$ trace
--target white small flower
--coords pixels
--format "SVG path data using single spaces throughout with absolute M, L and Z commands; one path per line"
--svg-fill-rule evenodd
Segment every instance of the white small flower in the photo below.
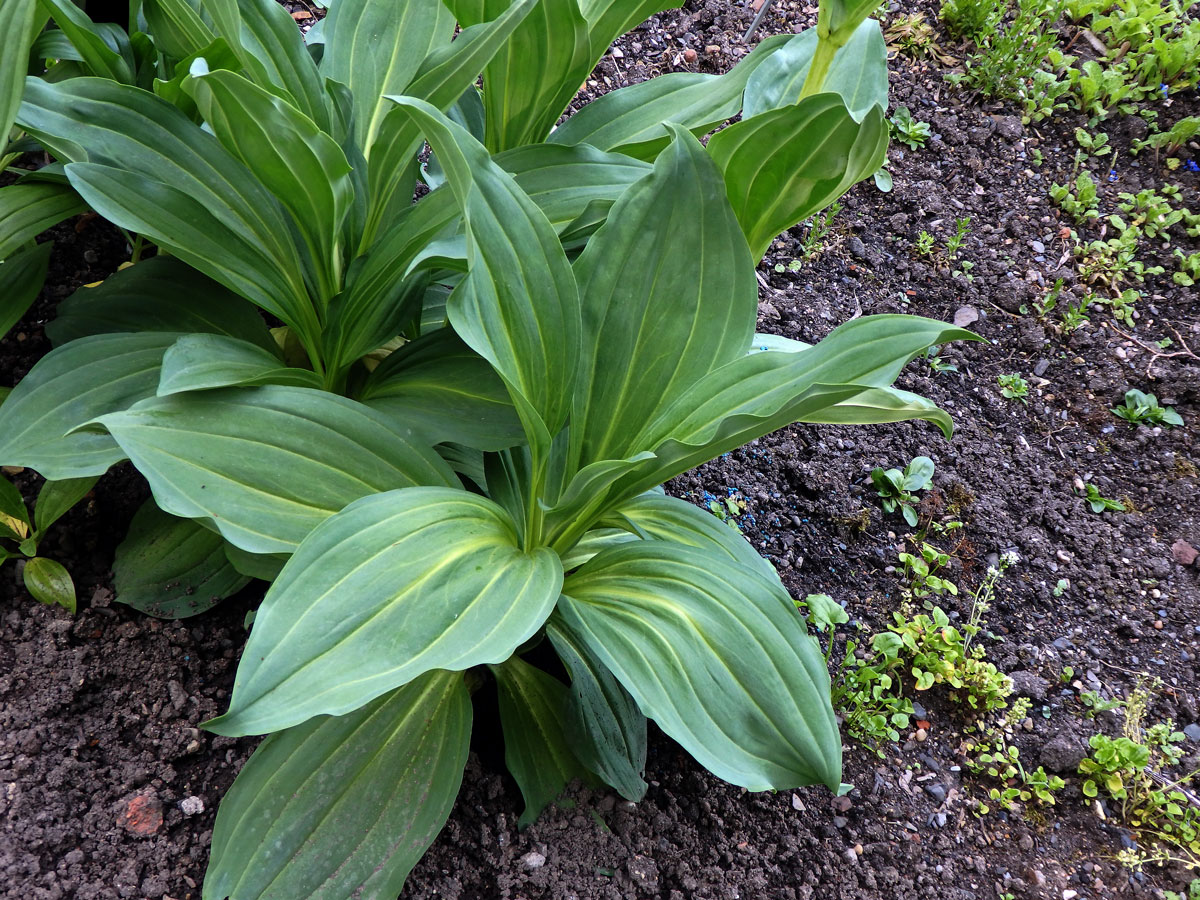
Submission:
M 998 577 L 1000 573 L 997 568 L 993 566 L 989 566 L 986 573 L 988 578 L 993 578 Z
M 1002 558 L 1007 565 L 1014 565 L 1021 560 L 1019 556 L 1015 551 L 1006 551 L 1002 556 Z

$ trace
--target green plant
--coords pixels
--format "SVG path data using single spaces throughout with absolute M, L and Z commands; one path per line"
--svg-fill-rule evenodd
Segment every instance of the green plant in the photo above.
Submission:
M 1184 286 L 1191 286 L 1200 280 L 1200 252 L 1185 254 L 1181 249 L 1175 248 L 1174 255 L 1179 261 L 1178 268 L 1172 277 L 1175 283 Z
M 1156 132 L 1145 139 L 1132 141 L 1131 151 L 1134 155 L 1147 147 L 1151 147 L 1157 150 L 1164 149 L 1167 155 L 1174 155 L 1186 144 L 1200 135 L 1200 116 L 1189 116 L 1180 119 L 1173 124 L 1171 128 L 1164 132 Z
M 952 261 L 956 260 L 959 253 L 966 238 L 970 231 L 971 218 L 967 217 L 956 218 L 956 227 L 955 234 L 948 238 L 946 244 L 947 257 Z
M 1029 384 L 1020 374 L 1010 373 L 997 376 L 997 382 L 1001 389 L 1002 396 L 1009 399 L 1016 399 L 1024 404 L 1028 402 Z
M 840 202 L 836 200 L 811 218 L 801 245 L 801 257 L 804 262 L 811 261 L 820 253 L 824 243 L 832 230 L 832 221 L 842 209 Z
M 933 347 L 926 353 L 926 359 L 931 371 L 935 375 L 953 373 L 959 372 L 957 366 L 942 359 L 940 353 L 940 348 Z
M 903 565 L 903 576 L 907 583 L 904 591 L 907 598 L 924 599 L 932 595 L 950 594 L 957 595 L 958 589 L 954 582 L 937 574 L 941 570 L 948 565 L 951 557 L 932 544 L 922 541 L 917 554 L 902 552 L 898 555 L 898 561 Z
M 1079 173 L 1075 181 L 1074 192 L 1066 185 L 1052 184 L 1049 192 L 1052 200 L 1077 223 L 1099 218 L 1097 185 L 1088 172 L 1084 171 Z
M 997 0 L 988 0 L 979 3 L 974 0 L 943 0 L 939 9 L 939 15 L 953 36 L 978 41 L 999 24 L 1008 4 Z
M 47 605 L 59 605 L 74 613 L 76 609 L 75 587 L 69 572 L 58 562 L 38 555 L 38 545 L 48 529 L 91 490 L 98 478 L 94 477 L 46 482 L 39 492 L 32 516 L 28 510 L 20 493 L 10 481 L 0 475 L 0 565 L 13 558 L 21 562 L 24 586 L 35 599 Z
M 912 527 L 917 526 L 918 516 L 915 507 L 918 501 L 914 491 L 931 489 L 934 464 L 928 457 L 918 456 L 909 462 L 902 471 L 894 468 L 886 470 L 878 467 L 871 471 L 871 478 L 886 513 L 892 513 L 899 509 L 907 523 Z
M 1102 132 L 1093 135 L 1083 128 L 1077 127 L 1074 133 L 1076 141 L 1089 155 L 1098 157 L 1106 155 L 1112 152 L 1112 148 L 1108 142 L 1108 136 Z
M 889 120 L 892 136 L 912 149 L 917 150 L 923 148 L 931 133 L 931 126 L 927 123 L 918 121 L 913 118 L 907 106 L 901 104 Z
M 720 777 L 755 790 L 818 782 L 839 788 L 841 748 L 822 659 L 773 569 L 738 535 L 704 511 L 655 491 L 665 480 L 790 422 L 862 423 L 924 417 L 949 431 L 949 417 L 926 400 L 890 387 L 904 365 L 932 345 L 973 336 L 939 322 L 899 316 L 855 318 L 815 346 L 755 334 L 758 262 L 772 240 L 878 170 L 887 153 L 885 56 L 870 4 L 822 0 L 816 32 L 765 41 L 728 76 L 650 81 L 604 95 L 553 127 L 613 37 L 669 1 L 488 3 L 421 3 L 339 0 L 324 23 L 320 63 L 274 0 L 154 0 L 146 5 L 155 43 L 179 63 L 159 94 L 100 78 L 26 81 L 17 123 L 64 164 L 64 176 L 96 211 L 160 252 L 67 300 L 49 330 L 57 344 L 0 406 L 0 459 L 54 478 L 95 476 L 126 456 L 147 477 L 157 505 L 192 529 L 219 533 L 214 563 L 273 581 L 254 619 L 227 713 L 205 725 L 221 735 L 268 734 L 238 777 L 218 812 L 204 897 L 394 895 L 449 815 L 470 743 L 472 687 L 494 678 L 509 768 L 525 796 L 527 823 L 574 777 L 599 777 L 633 800 L 642 796 L 647 715 Z M 570 686 L 521 657 L 545 637 L 570 676 Z M 412 202 L 423 143 L 431 147 L 421 199 Z M 698 138 L 738 114 L 705 145 Z M 260 310 L 284 323 L 269 333 Z
M 1123 708 L 1126 702 L 1119 698 L 1105 699 L 1098 691 L 1082 691 L 1079 700 L 1084 707 L 1084 717 L 1090 719 L 1101 713 Z
M 746 502 L 742 499 L 731 494 L 722 500 L 714 497 L 708 501 L 707 508 L 715 517 L 739 533 L 741 533 L 741 529 L 737 521 L 738 517 L 744 514 L 746 510 Z
M 1017 803 L 1055 804 L 1054 793 L 1065 787 L 1065 782 L 1060 776 L 1050 776 L 1041 765 L 1036 770 L 1028 771 L 1021 762 L 1019 748 L 1010 744 L 1004 735 L 1027 716 L 1032 702 L 1027 698 L 1020 698 L 1014 702 L 995 727 L 989 727 L 982 738 L 965 742 L 963 749 L 966 756 L 966 766 L 972 772 L 999 781 L 1002 785 L 990 789 L 988 796 L 1004 810 L 1012 811 Z M 989 810 L 985 803 L 980 812 L 985 815 Z
M 1184 752 L 1179 746 L 1186 737 L 1168 720 L 1145 727 L 1144 720 L 1152 694 L 1140 683 L 1123 703 L 1125 716 L 1121 734 L 1115 738 L 1096 733 L 1089 740 L 1091 754 L 1080 763 L 1079 774 L 1083 776 L 1082 791 L 1085 797 L 1094 798 L 1103 793 L 1117 803 L 1120 819 L 1137 833 L 1140 841 L 1152 846 L 1151 853 L 1140 852 L 1128 860 L 1137 867 L 1147 862 L 1180 861 L 1192 869 L 1200 864 L 1200 809 L 1189 800 L 1186 790 L 1196 779 L 1200 770 L 1178 775 L 1169 774 L 1181 761 Z
M 947 614 L 939 607 L 934 607 L 930 615 L 919 614 L 909 619 L 896 612 L 890 631 L 899 642 L 898 652 L 905 658 L 918 691 L 928 690 L 936 685 L 946 685 L 950 690 L 950 697 L 976 713 L 1003 708 L 1012 692 L 1012 681 L 991 663 L 986 661 L 982 647 L 968 648 L 963 633 L 951 624 Z
M 1123 405 L 1110 410 L 1116 415 L 1133 425 L 1163 425 L 1169 427 L 1183 425 L 1183 420 L 1173 408 L 1160 406 L 1155 394 L 1148 394 L 1136 389 L 1125 392 Z
M 1015 4 L 993 0 L 976 4 L 966 0 L 943 3 L 943 17 L 954 32 L 959 27 L 976 43 L 976 49 L 966 61 L 965 82 L 987 96 L 1023 100 L 1037 93 L 1045 95 L 1050 85 L 1034 76 L 1045 69 L 1047 58 L 1055 47 L 1057 34 L 1053 27 L 1061 15 L 1064 0 L 1016 0 Z
M 1107 511 L 1125 512 L 1126 508 L 1125 504 L 1121 501 L 1103 497 L 1095 484 L 1089 482 L 1086 486 L 1086 499 L 1093 512 L 1100 513 Z
M 922 230 L 919 234 L 915 246 L 915 248 L 919 256 L 931 257 L 934 249 L 934 236 L 926 230 Z

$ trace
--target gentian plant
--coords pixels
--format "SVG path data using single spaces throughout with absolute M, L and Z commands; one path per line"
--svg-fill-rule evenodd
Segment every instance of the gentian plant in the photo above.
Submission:
M 823 2 L 817 30 L 764 42 L 726 76 L 674 73 L 607 94 L 554 125 L 612 37 L 672 3 L 655 0 L 380 0 L 338 0 L 308 47 L 273 0 L 143 0 L 160 74 L 150 90 L 112 78 L 28 79 L 16 123 L 58 157 L 71 188 L 100 215 L 157 246 L 158 254 L 67 300 L 49 331 L 58 344 L 0 406 L 0 459 L 57 479 L 94 476 L 127 457 L 149 481 L 160 516 L 201 549 L 187 557 L 227 593 L 247 575 L 273 580 L 254 621 L 227 712 L 205 726 L 222 735 L 268 734 L 221 804 L 204 898 L 393 897 L 450 814 L 469 747 L 473 686 L 495 678 L 508 765 L 525 797 L 527 823 L 575 777 L 603 780 L 634 801 L 643 795 L 647 716 L 719 777 L 754 790 L 840 784 L 841 750 L 823 657 L 771 566 L 729 527 L 659 489 L 671 477 L 791 422 L 854 424 L 925 418 L 949 433 L 949 417 L 928 401 L 890 386 L 914 355 L 970 333 L 927 319 L 891 315 L 856 318 L 813 346 L 756 333 L 756 263 L 777 233 L 810 216 L 878 169 L 887 152 L 885 48 L 867 3 Z M 122 547 L 118 583 L 168 566 L 143 522 Z M 545 641 L 561 662 L 568 684 L 527 657 Z M 174 603 L 154 613 L 179 616 L 196 610 Z M 413 203 L 418 170 L 431 191 Z M 698 140 L 741 112 L 741 121 Z

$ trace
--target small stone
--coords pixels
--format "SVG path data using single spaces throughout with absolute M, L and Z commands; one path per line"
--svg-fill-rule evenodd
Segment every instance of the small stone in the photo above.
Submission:
M 191 816 L 199 814 L 203 812 L 205 808 L 203 799 L 198 796 L 189 796 L 180 801 L 179 806 L 185 816 Z
M 1039 761 L 1048 771 L 1057 773 L 1074 772 L 1078 769 L 1079 763 L 1087 756 L 1087 751 L 1081 742 L 1068 732 L 1060 732 L 1049 740 L 1040 750 Z
M 849 796 L 844 795 L 842 796 L 834 797 L 831 802 L 831 808 L 836 811 L 843 813 L 848 811 L 852 806 L 852 802 Z
M 118 821 L 126 831 L 137 836 L 146 837 L 156 834 L 163 824 L 163 810 L 162 803 L 156 792 L 153 790 L 135 795 L 122 803 Z
M 1072 889 L 1065 889 L 1062 893 L 1063 900 L 1073 900 L 1078 896 L 1078 892 Z
M 848 819 L 843 816 L 833 816 L 832 822 L 835 828 L 844 829 L 848 823 Z
M 1193 564 L 1200 552 L 1188 542 L 1181 539 L 1173 543 L 1171 549 L 1173 558 L 1181 565 L 1188 566 Z
M 697 54 L 695 50 L 691 48 L 686 48 L 683 53 L 683 57 L 684 61 L 690 64 L 696 62 Z
M 849 848 L 843 853 L 843 857 L 850 863 L 858 863 L 858 854 L 856 853 L 854 848 Z
M 1187 726 L 1183 729 L 1183 733 L 1191 740 L 1194 742 L 1200 743 L 1200 724 L 1192 723 Z
M 1045 874 L 1039 870 L 1030 868 L 1027 873 L 1027 880 L 1036 887 L 1040 888 L 1045 886 L 1047 881 Z
M 534 851 L 530 851 L 523 855 L 520 859 L 521 864 L 528 869 L 535 869 L 540 868 L 546 864 L 546 857 L 541 853 Z
M 957 327 L 964 328 L 979 320 L 979 315 L 978 310 L 970 306 L 963 306 L 956 311 L 953 320 L 953 324 Z
M 1056 558 L 1063 563 L 1068 563 L 1072 560 L 1071 554 L 1067 551 L 1062 549 L 1056 550 Z
M 867 254 L 865 246 L 859 237 L 851 236 L 846 243 L 846 247 L 851 256 L 857 259 L 862 260 L 866 258 Z
M 794 810 L 802 812 L 806 810 L 806 807 L 798 795 L 794 794 L 792 796 L 792 805 Z
M 1048 680 L 1026 670 L 1021 670 L 1010 673 L 1013 684 L 1013 689 L 1016 694 L 1038 700 L 1044 700 L 1047 696 L 1051 686 Z
M 1050 360 L 1042 358 L 1038 361 L 1033 370 L 1033 374 L 1037 377 L 1042 377 L 1048 369 L 1050 365 Z
M 923 785 L 925 790 L 934 801 L 940 804 L 944 802 L 946 798 L 946 788 L 938 783 L 934 782 Z
M 1045 254 L 1045 245 L 1040 241 L 1036 240 L 1032 240 L 1029 245 L 1033 251 L 1038 254 Z
M 927 738 L 927 731 L 923 728 L 918 728 L 915 733 L 915 738 L 917 742 L 924 742 Z
M 1025 852 L 1031 852 L 1034 848 L 1034 842 L 1031 836 L 1027 834 L 1023 834 L 1020 838 L 1018 842 L 1020 849 Z

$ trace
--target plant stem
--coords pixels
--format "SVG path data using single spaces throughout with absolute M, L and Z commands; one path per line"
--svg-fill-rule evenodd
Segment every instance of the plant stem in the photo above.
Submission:
M 832 38 L 820 37 L 800 96 L 801 100 L 819 92 L 824 85 L 833 60 L 839 47 L 834 44 Z

